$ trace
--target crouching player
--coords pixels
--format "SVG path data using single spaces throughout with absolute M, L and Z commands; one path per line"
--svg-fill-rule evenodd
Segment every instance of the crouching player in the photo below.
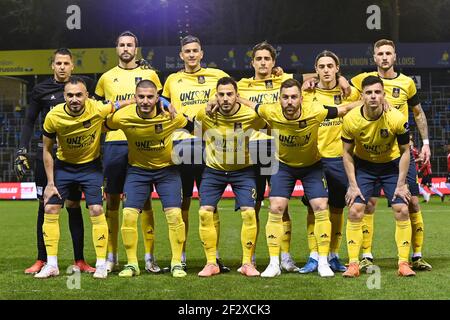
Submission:
M 182 219 L 181 210 L 181 193 L 182 187 L 179 173 L 172 161 L 172 132 L 183 127 L 189 131 L 193 131 L 193 123 L 188 121 L 183 115 L 179 114 L 173 120 L 156 107 L 159 102 L 156 84 L 149 80 L 142 80 L 137 84 L 135 95 L 136 103 L 120 110 L 107 118 L 105 125 L 110 130 L 121 129 L 127 137 L 129 149 L 128 156 L 128 166 L 124 189 L 124 206 L 121 232 L 127 256 L 128 262 L 119 274 L 120 277 L 132 277 L 140 274 L 137 257 L 137 246 L 138 240 L 137 221 L 146 201 L 149 197 L 154 183 L 163 206 L 169 228 L 169 238 L 172 252 L 171 269 L 173 277 L 183 277 L 187 275 L 183 269 L 181 263 L 182 248 L 185 241 L 185 225 Z

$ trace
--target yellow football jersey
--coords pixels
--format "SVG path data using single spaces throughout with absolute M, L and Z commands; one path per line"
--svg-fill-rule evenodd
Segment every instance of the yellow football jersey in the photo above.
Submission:
M 203 138 L 206 145 L 206 165 L 216 170 L 229 171 L 234 171 L 242 169 L 252 165 L 249 154 L 249 147 L 248 143 L 253 130 L 258 130 L 264 128 L 266 124 L 251 108 L 241 105 L 237 112 L 229 116 L 225 116 L 218 111 L 213 119 L 208 117 L 204 109 L 200 110 L 196 117 L 196 121 L 202 126 Z
M 302 105 L 302 109 L 300 117 L 294 120 L 289 120 L 285 118 L 280 104 L 270 104 L 262 105 L 257 108 L 257 113 L 269 124 L 276 143 L 276 157 L 279 161 L 292 167 L 305 167 L 313 164 L 320 160 L 320 156 L 317 143 L 318 141 L 318 131 L 320 123 L 322 123 L 328 114 L 328 110 L 321 104 L 317 102 L 313 102 L 306 105 Z
M 255 80 L 253 77 L 249 78 L 245 78 L 241 79 L 238 83 L 238 91 L 240 96 L 253 102 L 260 104 L 273 104 L 279 102 L 280 89 L 282 82 L 288 79 L 293 78 L 293 74 L 284 73 L 283 75 L 277 77 L 272 75 L 270 79 L 262 80 Z M 250 140 L 263 140 L 272 139 L 274 138 L 262 132 L 255 131 Z
M 172 150 L 173 148 L 172 135 L 175 130 L 185 127 L 187 123 L 186 118 L 180 113 L 172 120 L 167 116 L 159 114 L 152 118 L 141 118 L 137 112 L 137 106 L 133 104 L 119 110 L 107 118 L 106 125 L 108 129 L 121 129 L 124 133 L 128 141 L 128 163 L 133 166 L 139 167 L 145 169 L 159 169 L 173 165 L 172 158 Z
M 100 156 L 100 140 L 102 129 L 102 125 L 106 116 L 114 111 L 114 109 L 111 103 L 104 104 L 103 102 L 91 99 L 87 99 L 85 103 L 85 110 L 80 116 L 73 116 L 69 114 L 65 103 L 57 105 L 46 115 L 43 127 L 45 135 L 49 137 L 56 137 L 58 145 L 56 156 L 59 160 L 74 164 L 80 164 L 87 163 L 96 159 Z
M 318 140 L 318 146 L 320 154 L 322 158 L 329 158 L 342 157 L 343 149 L 341 137 L 341 133 L 343 118 L 339 117 L 340 118 L 326 119 L 319 125 Z M 340 105 L 356 101 L 359 99 L 360 93 L 356 88 L 352 87 L 350 96 L 344 99 L 340 89 L 337 85 L 334 89 L 323 89 L 317 88 L 313 91 L 302 91 L 303 101 L 302 105 L 307 105 L 315 101 L 317 101 L 326 106 L 332 106 L 339 107 Z
M 270 79 L 262 80 L 256 80 L 252 77 L 253 78 L 245 78 L 241 79 L 238 83 L 238 91 L 240 96 L 253 102 L 260 104 L 271 104 L 279 102 L 280 89 L 281 85 L 285 80 L 293 78 L 293 74 L 284 73 L 283 75 L 277 77 L 273 75 Z
M 137 67 L 133 69 L 124 69 L 118 66 L 116 66 L 103 74 L 100 78 L 96 87 L 95 92 L 96 95 L 105 98 L 105 100 L 114 101 L 131 99 L 134 95 L 136 90 L 136 85 L 139 81 L 147 79 L 155 83 L 159 92 L 162 88 L 162 86 L 159 78 L 155 71 L 141 67 Z M 111 131 L 106 134 L 106 142 L 119 141 L 126 141 L 126 138 L 124 134 L 120 129 L 116 131 Z
M 419 102 L 417 95 L 417 90 L 414 81 L 409 77 L 401 73 L 398 73 L 396 78 L 391 79 L 385 78 L 381 78 L 383 82 L 384 86 L 384 90 L 386 94 L 386 99 L 390 105 L 390 106 L 400 110 L 408 120 L 408 106 L 416 106 Z M 362 93 L 362 82 L 367 76 L 371 75 L 375 76 L 379 76 L 376 70 L 375 72 L 362 73 L 352 78 L 351 81 L 352 85 L 356 87 Z
M 386 163 L 400 157 L 400 153 L 397 141 L 397 136 L 408 134 L 408 123 L 406 117 L 398 110 L 392 107 L 388 112 L 383 112 L 379 118 L 375 120 L 369 120 L 364 117 L 363 112 L 363 107 L 358 107 L 350 111 L 344 118 L 342 132 L 342 140 L 355 143 L 354 154 L 361 159 L 376 163 Z M 409 136 L 406 140 L 409 141 Z

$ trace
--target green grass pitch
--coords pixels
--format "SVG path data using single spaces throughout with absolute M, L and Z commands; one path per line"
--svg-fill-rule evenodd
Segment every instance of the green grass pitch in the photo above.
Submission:
M 0 299 L 180 299 L 184 300 L 205 299 L 269 299 L 273 300 L 308 299 L 450 299 L 450 206 L 448 201 L 442 204 L 438 198 L 433 198 L 429 204 L 421 204 L 425 222 L 425 235 L 424 256 L 433 266 L 433 272 L 418 272 L 417 277 L 399 278 L 396 274 L 396 248 L 394 240 L 395 225 L 391 211 L 387 208 L 385 200 L 380 201 L 375 219 L 374 255 L 376 264 L 380 267 L 380 273 L 364 274 L 356 279 L 344 279 L 339 273 L 333 278 L 320 278 L 317 273 L 305 275 L 284 273 L 279 277 L 271 279 L 245 277 L 236 272 L 241 258 L 240 235 L 241 215 L 233 211 L 234 200 L 222 200 L 219 205 L 221 221 L 220 252 L 225 264 L 232 268 L 232 272 L 204 279 L 197 276 L 204 264 L 205 260 L 198 233 L 198 203 L 195 199 L 192 204 L 187 249 L 188 277 L 174 280 L 169 273 L 156 275 L 143 272 L 138 278 L 122 279 L 114 273 L 105 280 L 96 280 L 87 274 L 82 274 L 78 283 L 66 275 L 65 270 L 72 263 L 73 253 L 67 222 L 67 212 L 63 210 L 60 221 L 61 237 L 59 248 L 60 277 L 39 280 L 23 273 L 24 269 L 34 262 L 36 255 L 35 227 L 37 210 L 37 201 L 0 201 Z M 290 210 L 293 223 L 291 253 L 299 266 L 304 264 L 308 255 L 305 226 L 306 210 L 297 198 L 290 201 Z M 170 259 L 170 250 L 167 233 L 167 226 L 159 201 L 154 200 L 156 227 L 156 257 L 161 267 L 168 266 Z M 268 253 L 264 237 L 268 200 L 261 213 L 261 228 L 257 248 L 257 268 L 262 272 L 268 264 Z M 91 240 L 91 230 L 87 212 L 84 208 L 85 228 L 85 256 L 88 263 L 95 264 L 95 255 Z M 120 249 L 119 254 L 121 266 L 126 262 L 126 256 L 119 238 Z M 143 271 L 143 246 L 140 240 L 138 249 L 141 267 Z M 345 240 L 341 247 L 341 260 L 347 261 Z

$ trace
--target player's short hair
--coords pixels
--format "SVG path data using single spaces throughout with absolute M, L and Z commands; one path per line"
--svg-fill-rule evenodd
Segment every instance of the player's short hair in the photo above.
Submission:
M 55 59 L 55 58 L 57 54 L 62 55 L 68 55 L 72 60 L 72 55 L 71 51 L 67 48 L 59 48 L 55 50 L 53 54 L 52 61 L 53 63 Z
M 280 93 L 281 92 L 283 88 L 290 88 L 296 86 L 294 87 L 298 87 L 298 88 L 301 93 L 301 86 L 300 82 L 295 79 L 291 78 L 282 82 L 280 89 Z
M 139 45 L 138 39 L 136 35 L 130 31 L 129 30 L 125 30 L 127 31 L 123 31 L 117 38 L 116 41 L 116 46 L 118 46 L 119 40 L 122 37 L 129 36 L 134 38 L 135 42 L 135 47 L 138 47 Z
M 384 45 L 392 46 L 394 49 L 395 52 L 395 45 L 393 41 L 392 40 L 384 39 L 380 39 L 374 43 L 374 50 Z
M 338 66 L 340 65 L 340 61 L 337 55 L 333 52 L 328 50 L 324 50 L 316 56 L 315 61 L 315 66 L 317 66 L 318 60 L 323 57 L 329 57 L 333 59 L 337 67 Z
M 87 85 L 85 81 L 82 77 L 78 76 L 70 76 L 67 82 L 66 82 L 64 87 L 68 85 L 69 84 L 75 85 L 81 83 L 83 84 L 86 89 L 87 89 Z
M 155 88 L 153 89 L 157 90 L 157 86 L 156 85 L 153 81 L 146 79 L 139 81 L 136 86 L 136 90 L 138 88 Z
M 181 48 L 186 45 L 192 43 L 198 43 L 201 48 L 201 44 L 200 39 L 192 35 L 187 35 L 180 40 L 180 44 Z
M 362 89 L 367 86 L 377 84 L 375 83 L 380 83 L 383 88 L 384 86 L 382 79 L 380 77 L 372 75 L 370 75 L 363 79 L 361 87 L 362 87 Z
M 270 44 L 266 41 L 264 41 L 262 42 L 257 44 L 253 47 L 252 52 L 252 60 L 254 59 L 256 52 L 261 50 L 265 50 L 269 51 L 271 56 L 273 60 L 275 60 L 277 55 L 276 49 Z
M 236 81 L 231 77 L 223 77 L 219 79 L 216 86 L 216 88 L 217 90 L 220 85 L 225 85 L 232 84 L 236 92 L 238 91 L 238 89 Z

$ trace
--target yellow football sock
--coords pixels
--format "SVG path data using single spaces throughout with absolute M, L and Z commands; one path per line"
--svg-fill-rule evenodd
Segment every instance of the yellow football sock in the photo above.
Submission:
M 253 245 L 251 253 L 252 259 L 252 263 L 255 256 L 256 247 L 256 243 L 258 238 L 260 229 L 260 225 L 259 212 L 257 214 L 255 210 L 256 226 L 256 238 L 254 246 Z
M 314 231 L 315 227 L 315 217 L 313 213 L 309 214 L 308 212 L 307 217 L 307 237 L 308 247 L 311 253 L 312 252 L 318 252 L 317 240 L 316 239 Z
M 108 240 L 108 227 L 105 215 L 106 214 L 102 214 L 98 216 L 92 216 L 90 217 L 92 225 L 92 237 L 97 259 L 106 259 L 107 248 Z
M 182 253 L 183 245 L 185 241 L 185 225 L 182 218 L 181 208 L 173 208 L 165 210 L 166 217 L 168 225 L 169 231 L 169 239 L 171 247 L 172 257 L 171 262 L 171 266 L 173 266 L 181 264 L 181 257 Z
M 339 251 L 342 240 L 342 236 L 344 223 L 344 216 L 343 212 L 341 213 L 333 213 L 333 211 L 330 215 L 331 227 L 331 231 L 330 252 L 332 253 L 336 253 L 336 255 Z
M 412 235 L 411 239 L 412 241 L 413 253 L 421 253 L 424 240 L 424 226 L 423 217 L 421 211 L 418 211 L 418 212 L 410 214 L 410 218 L 412 231 Z
M 137 253 L 138 238 L 137 223 L 138 218 L 139 214 L 139 210 L 135 208 L 123 208 L 123 219 L 121 229 L 122 238 L 126 253 L 128 262 L 128 264 L 138 264 Z
M 215 264 L 216 262 L 217 237 L 216 231 L 214 227 L 214 223 L 213 212 L 205 210 L 199 210 L 199 233 L 207 260 L 207 264 Z
M 155 237 L 154 226 L 155 226 L 154 221 L 154 214 L 152 209 L 143 209 L 141 216 L 141 228 L 143 236 L 145 253 L 153 255 L 154 251 L 154 241 Z
M 116 255 L 118 251 L 118 244 L 119 222 L 119 212 L 118 210 L 114 210 L 106 209 L 106 213 L 105 213 L 108 229 L 108 237 L 107 252 Z
M 361 245 L 363 239 L 362 226 L 362 221 L 354 222 L 347 220 L 346 232 L 347 246 L 349 261 L 351 263 L 355 262 L 358 263 L 359 261 L 359 253 Z
M 280 248 L 283 236 L 283 231 L 284 223 L 282 220 L 282 215 L 269 212 L 266 227 L 266 239 L 270 257 L 279 257 L 280 252 Z
M 217 207 L 213 214 L 213 218 L 214 226 L 217 236 L 217 240 L 216 244 L 217 248 L 219 247 L 220 233 L 220 219 L 218 210 Z
M 182 210 L 182 218 L 185 225 L 185 237 L 186 241 L 183 243 L 183 247 L 182 252 L 185 252 L 186 250 L 186 246 L 188 233 L 189 225 L 189 210 Z
M 253 246 L 255 245 L 257 229 L 256 224 L 256 214 L 254 209 L 250 209 L 241 212 L 242 220 L 243 221 L 241 231 L 241 242 L 243 251 L 242 264 L 251 263 L 252 251 Z
M 291 236 L 291 231 L 292 225 L 291 220 L 286 220 L 288 221 L 282 221 L 283 230 L 280 247 L 281 249 L 281 253 L 288 253 L 290 252 Z
M 319 256 L 328 256 L 330 245 L 331 227 L 331 223 L 329 217 L 329 213 L 328 208 L 327 210 L 319 211 L 314 213 L 315 219 L 315 223 L 314 234 L 315 234 L 318 247 Z
M 58 245 L 60 237 L 59 220 L 59 214 L 52 214 L 44 213 L 44 222 L 42 226 L 43 236 L 48 257 L 49 256 L 57 256 L 58 252 Z
M 409 258 L 409 254 L 411 245 L 411 237 L 412 233 L 411 222 L 409 219 L 405 221 L 396 221 L 395 240 L 397 245 L 399 262 L 408 262 Z
M 372 251 L 373 234 L 374 230 L 374 214 L 364 214 L 364 216 L 362 222 L 362 230 L 363 234 L 362 245 L 362 253 L 365 254 L 370 254 Z

